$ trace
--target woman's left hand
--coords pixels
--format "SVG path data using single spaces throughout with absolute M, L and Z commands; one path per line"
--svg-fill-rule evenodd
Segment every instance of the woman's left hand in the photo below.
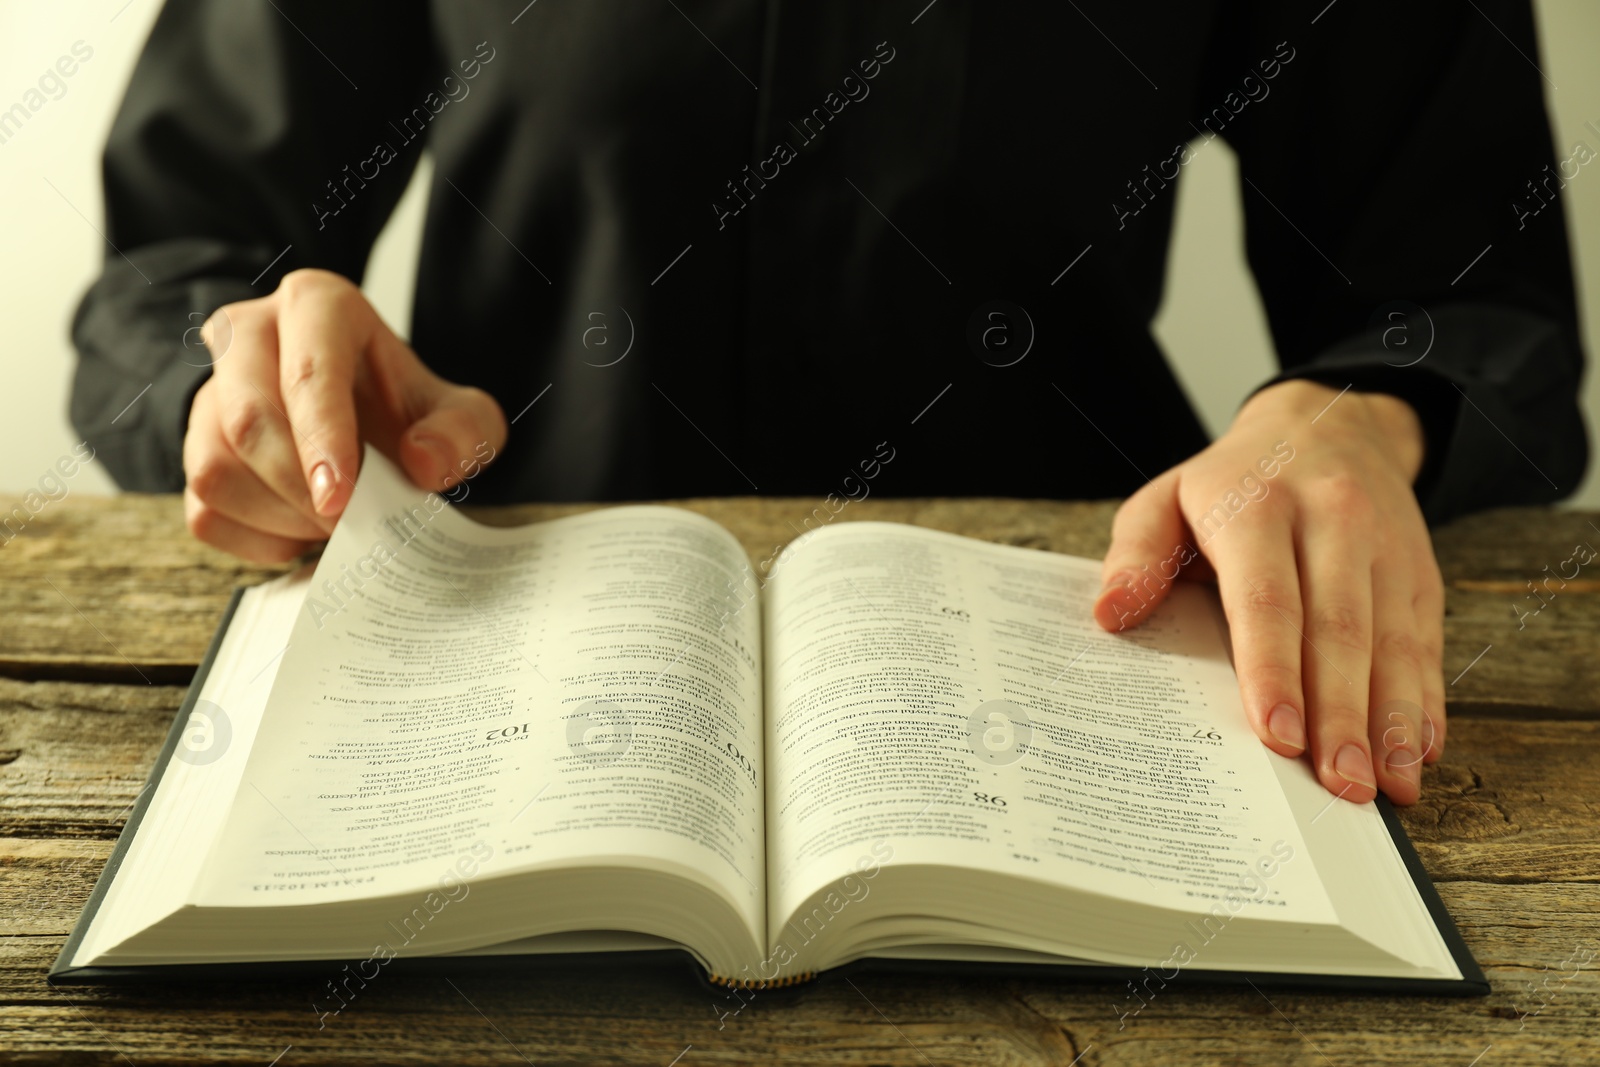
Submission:
M 1387 394 L 1348 392 L 1293 379 L 1261 390 L 1246 402 L 1228 431 L 1204 451 L 1157 477 L 1125 501 L 1116 515 L 1095 619 L 1108 631 L 1138 625 L 1164 597 L 1182 563 L 1184 577 L 1215 577 L 1231 630 L 1234 658 L 1246 714 L 1263 743 L 1287 757 L 1309 750 L 1318 778 L 1328 790 L 1353 802 L 1369 801 L 1381 790 L 1397 804 L 1412 804 L 1420 796 L 1420 764 L 1438 759 L 1446 733 L 1442 675 L 1443 582 L 1412 484 L 1422 463 L 1424 438 L 1420 421 L 1408 403 Z

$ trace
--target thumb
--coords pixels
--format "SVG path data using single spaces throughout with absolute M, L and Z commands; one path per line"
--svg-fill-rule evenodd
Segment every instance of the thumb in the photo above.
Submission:
M 454 384 L 436 375 L 406 343 L 385 327 L 378 332 L 370 352 L 372 374 L 364 394 L 369 402 L 363 405 L 363 423 L 373 426 L 374 438 L 417 487 L 437 492 L 447 490 L 474 476 L 504 447 L 509 431 L 501 408 L 490 394 L 478 388 Z
M 435 491 L 445 491 L 476 475 L 504 447 L 508 434 L 506 419 L 499 405 L 489 393 L 475 387 L 455 385 L 436 378 L 437 387 L 423 415 L 402 432 L 398 445 L 399 461 L 407 476 L 419 487 Z
M 1102 568 L 1103 588 L 1094 606 L 1094 618 L 1103 629 L 1115 632 L 1141 624 L 1166 597 L 1181 567 L 1199 557 L 1190 541 L 1177 496 L 1178 480 L 1176 468 L 1158 477 L 1123 502 L 1113 519 L 1112 542 Z

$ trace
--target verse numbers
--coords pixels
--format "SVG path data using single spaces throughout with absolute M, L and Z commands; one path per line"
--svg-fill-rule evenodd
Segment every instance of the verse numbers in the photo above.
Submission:
M 527 735 L 529 725 L 525 723 L 519 726 L 512 726 L 496 730 L 492 729 L 486 732 L 485 741 L 508 740 Z
M 1192 735 L 1193 738 L 1217 741 L 1221 741 L 1221 735 L 1212 728 L 1205 728 L 1201 729 L 1196 729 Z
M 1005 799 L 999 795 L 991 795 L 980 792 L 974 792 L 973 795 L 976 801 L 998 807 L 1007 807 Z
M 726 743 L 725 754 L 737 764 L 749 779 L 752 785 L 756 785 L 756 771 L 749 758 L 742 753 L 733 741 Z

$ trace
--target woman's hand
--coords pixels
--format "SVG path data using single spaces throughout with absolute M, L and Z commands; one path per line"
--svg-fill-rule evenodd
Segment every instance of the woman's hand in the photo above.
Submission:
M 286 275 L 273 295 L 222 307 L 207 320 L 201 335 L 212 354 L 213 371 L 192 402 L 183 450 L 186 522 L 196 538 L 253 562 L 279 562 L 292 559 L 329 535 L 349 499 L 360 464 L 363 441 L 371 441 L 422 488 L 438 491 L 451 488 L 503 447 L 509 430 L 499 405 L 483 390 L 453 384 L 437 376 L 391 331 L 353 283 L 335 273 L 301 269 Z
M 1163 598 L 1181 563 L 1186 577 L 1215 577 L 1232 633 L 1234 659 L 1246 713 L 1263 743 L 1289 757 L 1309 749 L 1318 778 L 1330 791 L 1356 803 L 1372 800 L 1380 789 L 1398 804 L 1413 804 L 1420 795 L 1420 764 L 1438 759 L 1446 733 L 1442 675 L 1443 583 L 1412 485 L 1422 462 L 1424 439 L 1418 416 L 1404 401 L 1388 395 L 1345 392 L 1306 381 L 1287 381 L 1260 391 L 1245 404 L 1227 433 L 1199 454 L 1158 477 L 1125 501 L 1116 516 L 1095 619 L 1108 631 L 1139 624 Z

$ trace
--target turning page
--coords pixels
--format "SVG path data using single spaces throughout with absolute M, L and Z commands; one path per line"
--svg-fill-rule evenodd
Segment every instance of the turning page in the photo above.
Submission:
M 730 610 L 729 593 L 748 565 L 740 544 L 721 526 L 685 510 L 653 507 L 614 508 L 520 528 L 484 528 L 408 484 L 388 460 L 369 448 L 355 495 L 327 547 L 280 664 L 269 702 L 230 812 L 192 902 L 212 906 L 308 904 L 403 892 L 435 884 L 471 848 L 482 878 L 537 868 L 641 866 L 674 873 L 714 888 L 760 937 L 764 923 L 759 611 Z

